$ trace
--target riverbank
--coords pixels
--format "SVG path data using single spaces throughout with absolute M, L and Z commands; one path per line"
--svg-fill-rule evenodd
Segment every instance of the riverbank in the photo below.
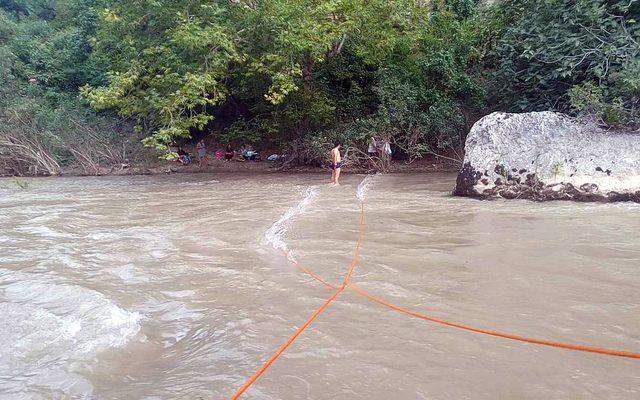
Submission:
M 168 162 L 142 170 L 134 168 L 125 169 L 108 174 L 113 175 L 146 174 L 199 173 L 244 172 L 259 172 L 286 173 L 313 172 L 317 173 L 328 172 L 327 168 L 308 165 L 285 166 L 281 163 L 265 161 L 256 162 L 248 161 L 243 162 L 218 160 L 208 160 L 205 166 L 200 167 L 196 162 L 189 165 L 182 165 L 176 162 Z M 443 158 L 434 156 L 430 156 L 408 163 L 397 159 L 391 163 L 388 173 L 419 173 L 442 172 L 458 172 L 459 164 Z M 365 167 L 348 165 L 343 168 L 343 173 L 353 173 L 364 174 L 378 172 L 374 169 Z
M 113 176 L 170 174 L 187 173 L 234 173 L 238 172 L 249 173 L 253 172 L 260 173 L 272 173 L 329 172 L 326 168 L 308 165 L 292 166 L 285 166 L 281 163 L 266 161 L 255 162 L 249 161 L 242 162 L 236 161 L 213 160 L 209 159 L 205 165 L 201 167 L 195 162 L 189 165 L 183 165 L 174 161 L 157 160 L 146 165 L 136 165 L 122 164 L 109 167 L 101 167 L 91 173 L 87 172 L 81 168 L 66 168 L 62 170 L 61 176 Z M 410 163 L 400 160 L 393 160 L 387 173 L 421 173 L 444 172 L 458 172 L 460 165 L 449 159 L 437 156 L 430 155 L 421 159 L 417 159 Z M 355 173 L 361 174 L 377 172 L 373 169 L 348 165 L 343 169 L 343 173 Z M 0 177 L 14 177 L 15 175 L 0 172 Z

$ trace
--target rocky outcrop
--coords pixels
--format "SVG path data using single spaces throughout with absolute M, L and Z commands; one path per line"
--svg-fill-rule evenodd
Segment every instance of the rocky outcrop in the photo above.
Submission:
M 493 113 L 481 119 L 473 126 L 466 140 L 465 155 L 463 166 L 458 175 L 454 195 L 481 198 L 529 199 L 538 201 L 553 200 L 598 201 L 631 201 L 640 202 L 640 133 L 628 131 L 607 131 L 591 124 L 580 122 L 565 115 L 552 112 L 534 112 L 521 114 Z

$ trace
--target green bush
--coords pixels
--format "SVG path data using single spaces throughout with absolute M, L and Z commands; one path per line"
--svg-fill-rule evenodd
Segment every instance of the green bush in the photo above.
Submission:
M 500 28 L 495 47 L 487 61 L 491 99 L 497 107 L 511 111 L 553 110 L 581 112 L 587 110 L 597 111 L 604 120 L 613 123 L 637 120 L 637 86 L 640 28 L 640 1 L 630 0 L 501 0 L 492 10 L 492 17 Z
M 163 152 L 173 141 L 209 134 L 226 143 L 280 146 L 301 162 L 321 163 L 332 141 L 341 140 L 354 158 L 365 150 L 371 136 L 394 143 L 410 159 L 461 144 L 475 120 L 493 110 L 514 111 L 553 110 L 594 117 L 607 126 L 640 123 L 640 0 L 447 0 L 432 2 L 410 0 L 230 1 L 159 0 L 151 2 L 124 2 L 112 0 L 0 0 L 0 121 L 5 132 L 20 132 L 51 153 L 53 164 L 65 166 L 80 162 L 77 146 L 90 136 L 95 143 L 129 145 L 143 137 L 144 143 Z M 124 126 L 136 125 L 123 134 Z M 90 111 L 85 100 L 97 111 Z
M 0 3 L 0 173 L 29 174 L 56 174 L 66 167 L 80 167 L 87 173 L 98 173 L 98 168 L 142 156 L 138 142 L 140 138 L 132 135 L 127 122 L 109 114 L 97 115 L 78 95 L 78 88 L 88 82 L 100 82 L 105 71 L 90 59 L 89 36 L 95 23 L 90 2 L 71 0 L 56 2 L 52 13 L 49 2 L 26 1 L 19 3 Z

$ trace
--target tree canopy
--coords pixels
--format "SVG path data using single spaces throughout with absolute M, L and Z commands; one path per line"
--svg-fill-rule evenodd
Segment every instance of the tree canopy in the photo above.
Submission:
M 131 121 L 130 136 L 165 154 L 170 144 L 210 134 L 222 143 L 264 143 L 294 149 L 302 162 L 310 162 L 334 138 L 361 148 L 372 135 L 389 140 L 411 158 L 449 146 L 460 146 L 468 129 L 480 116 L 495 110 L 516 111 L 557 110 L 578 115 L 591 115 L 608 125 L 637 124 L 640 93 L 640 0 L 497 0 L 491 3 L 477 0 L 133 0 L 126 2 L 111 0 L 0 0 L 0 100 L 4 122 L 38 104 L 38 109 L 49 110 L 40 116 L 40 131 L 68 131 L 62 122 L 54 127 L 50 123 L 65 112 L 81 116 L 84 124 L 96 128 L 105 121 Z

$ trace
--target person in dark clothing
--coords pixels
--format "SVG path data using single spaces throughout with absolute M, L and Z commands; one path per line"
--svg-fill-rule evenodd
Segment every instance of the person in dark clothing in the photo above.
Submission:
M 183 164 L 184 165 L 189 165 L 191 161 L 191 157 L 188 152 L 187 152 L 181 147 L 179 147 L 177 153 L 178 157 L 177 161 Z
M 225 160 L 229 161 L 233 159 L 234 155 L 234 152 L 230 144 L 228 144 L 224 155 Z

